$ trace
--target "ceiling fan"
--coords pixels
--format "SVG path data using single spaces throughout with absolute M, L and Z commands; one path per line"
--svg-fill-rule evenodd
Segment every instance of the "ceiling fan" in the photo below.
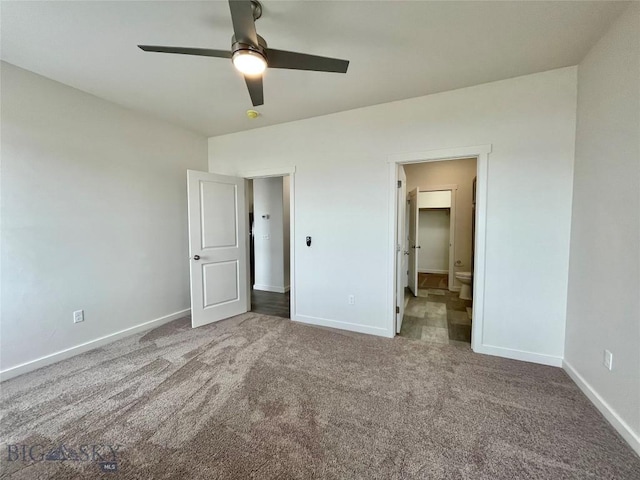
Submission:
M 255 22 L 262 14 L 262 5 L 256 0 L 229 0 L 234 34 L 232 38 L 231 51 L 210 49 L 143 45 L 137 45 L 143 51 L 204 56 L 231 59 L 235 68 L 243 74 L 253 105 L 258 106 L 264 104 L 263 89 L 263 79 L 262 75 L 266 68 L 276 68 L 343 73 L 347 72 L 349 61 L 269 48 L 265 40 L 256 33 Z

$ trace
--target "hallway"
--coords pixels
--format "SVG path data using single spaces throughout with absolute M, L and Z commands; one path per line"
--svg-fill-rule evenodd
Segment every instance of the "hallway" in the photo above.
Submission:
M 288 319 L 290 318 L 290 293 L 277 293 L 251 289 L 251 311 L 259 314 L 275 316 Z

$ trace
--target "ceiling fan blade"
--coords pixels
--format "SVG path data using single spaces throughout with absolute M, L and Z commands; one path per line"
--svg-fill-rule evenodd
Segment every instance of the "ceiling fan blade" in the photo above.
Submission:
M 268 67 L 273 68 L 318 71 L 342 73 L 346 73 L 349 65 L 349 61 L 294 52 L 272 49 L 267 49 Z
M 252 7 L 250 0 L 229 0 L 229 4 L 231 13 L 233 26 L 236 42 L 247 43 L 258 47 L 258 41 Z
M 264 104 L 263 87 L 263 80 L 262 76 L 250 76 L 246 75 L 244 76 L 246 83 L 252 102 L 253 106 L 259 106 Z
M 199 48 L 173 47 L 144 45 L 138 45 L 138 47 L 144 51 L 149 52 L 169 53 L 178 54 L 194 55 L 211 57 L 226 58 L 231 58 L 231 52 L 224 50 L 205 49 Z

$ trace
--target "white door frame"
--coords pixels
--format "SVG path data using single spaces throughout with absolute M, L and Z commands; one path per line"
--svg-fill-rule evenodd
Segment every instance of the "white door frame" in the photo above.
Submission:
M 289 167 L 283 167 L 249 171 L 239 173 L 238 176 L 249 180 L 261 178 L 289 176 L 290 182 L 290 248 L 290 319 L 295 318 L 295 173 L 296 169 L 294 165 Z M 249 212 L 249 205 L 246 201 L 246 220 L 248 224 Z M 251 292 L 250 275 L 248 277 L 249 288 L 248 292 Z M 249 293 L 249 312 L 251 309 L 250 299 L 251 295 Z M 250 248 L 248 241 L 247 248 Z M 249 252 L 246 257 L 249 258 Z
M 418 269 L 419 261 L 419 218 L 419 190 L 417 187 L 408 192 L 408 209 L 404 212 L 409 218 L 409 231 L 408 235 L 409 243 L 409 264 L 408 268 L 409 288 L 414 296 L 418 298 L 419 282 L 419 273 Z M 414 228 L 412 232 L 412 224 Z
M 398 217 L 396 245 L 397 256 L 396 283 L 396 298 L 397 302 L 396 319 L 396 333 L 400 333 L 404 315 L 405 303 L 405 278 L 408 274 L 404 273 L 409 269 L 405 267 L 405 261 L 408 257 L 408 249 L 406 247 L 407 232 L 405 232 L 405 223 L 407 202 L 406 181 L 406 174 L 402 166 L 398 164 L 398 171 L 400 178 L 398 181 L 398 187 L 397 191 L 398 195 L 396 207 L 398 211 Z
M 450 217 L 449 245 L 448 288 L 451 291 L 459 291 L 460 287 L 455 287 L 454 270 L 455 258 L 455 227 L 456 197 L 458 185 L 454 184 L 444 185 L 423 187 L 419 187 L 419 192 L 447 191 L 451 191 L 451 201 L 449 209 Z
M 472 350 L 477 351 L 482 350 L 483 341 L 486 249 L 487 188 L 488 184 L 488 158 L 492 148 L 491 144 L 475 146 L 443 149 L 419 152 L 396 154 L 388 156 L 389 176 L 388 198 L 389 216 L 389 239 L 388 246 L 389 258 L 388 310 L 387 335 L 391 337 L 395 336 L 396 274 L 396 244 L 397 212 L 396 202 L 397 196 L 397 165 L 459 159 L 475 157 L 477 161 L 476 215 L 476 231 L 474 261 L 473 296 L 473 314 L 471 346 Z

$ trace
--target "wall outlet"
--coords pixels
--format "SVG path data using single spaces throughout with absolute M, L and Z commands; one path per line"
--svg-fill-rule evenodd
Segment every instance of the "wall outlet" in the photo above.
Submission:
M 348 299 L 348 303 L 351 305 L 355 304 L 355 296 L 353 295 L 349 295 Z
M 73 319 L 74 323 L 84 322 L 84 314 L 83 310 L 73 311 Z
M 266 235 L 262 235 L 262 237 L 264 240 L 268 240 L 270 239 L 270 235 L 268 234 L 264 234 Z
M 604 359 L 603 363 L 605 367 L 609 370 L 612 370 L 613 361 L 613 357 L 612 353 L 608 350 L 604 350 Z

